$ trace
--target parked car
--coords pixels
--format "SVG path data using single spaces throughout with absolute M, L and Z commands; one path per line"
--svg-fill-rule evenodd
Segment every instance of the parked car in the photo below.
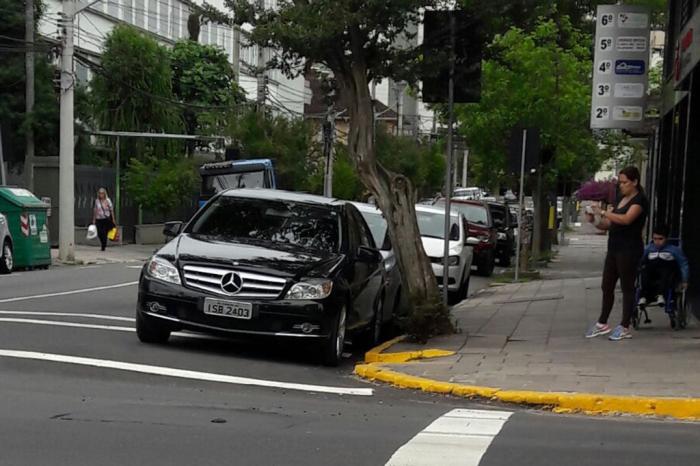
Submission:
M 467 297 L 471 273 L 471 268 L 473 260 L 473 253 L 472 248 L 474 240 L 468 237 L 465 218 L 459 213 L 454 211 L 451 215 L 451 226 L 449 240 L 449 266 L 447 283 L 449 300 L 451 304 L 457 303 Z M 444 244 L 445 214 L 444 210 L 433 206 L 416 205 L 416 215 L 423 246 L 432 264 L 433 271 L 440 286 L 444 285 Z
M 376 245 L 380 247 L 380 251 L 384 259 L 384 265 L 386 273 L 386 290 L 385 294 L 383 318 L 385 324 L 389 323 L 392 318 L 400 315 L 402 303 L 402 282 L 400 270 L 398 266 L 397 261 L 388 233 L 388 229 L 386 221 L 381 211 L 375 206 L 371 204 L 359 203 L 352 203 L 361 213 L 368 225 L 373 236 Z
M 458 187 L 453 190 L 453 198 L 476 200 L 481 199 L 485 193 L 481 188 L 477 187 Z
M 507 267 L 511 265 L 511 257 L 515 254 L 516 238 L 515 232 L 517 225 L 516 217 L 512 215 L 509 206 L 506 204 L 495 202 L 489 202 L 488 204 L 493 222 L 497 232 L 496 257 L 499 261 L 500 265 Z
M 487 203 L 480 200 L 452 199 L 451 203 L 452 209 L 458 211 L 466 218 L 468 225 L 468 236 L 473 237 L 478 239 L 478 243 L 474 245 L 474 262 L 477 267 L 477 271 L 480 275 L 491 276 L 493 272 L 495 265 L 497 238 L 497 232 Z M 444 199 L 437 202 L 435 206 L 444 205 Z
M 219 193 L 185 225 L 180 222 L 169 222 L 164 229 L 165 235 L 174 238 L 151 257 L 141 272 L 136 318 L 137 336 L 144 343 L 165 343 L 172 331 L 181 329 L 235 336 L 266 336 L 302 341 L 316 341 L 324 363 L 335 366 L 340 361 L 347 332 L 367 338 L 367 343 L 376 343 L 380 337 L 385 289 L 385 274 L 382 256 L 363 217 L 352 204 L 324 197 L 267 189 L 233 189 Z
M 0 255 L 0 273 L 4 274 L 8 274 L 12 272 L 14 267 L 13 250 L 13 242 L 7 221 L 7 219 L 4 215 L 0 213 L 0 237 L 2 248 Z

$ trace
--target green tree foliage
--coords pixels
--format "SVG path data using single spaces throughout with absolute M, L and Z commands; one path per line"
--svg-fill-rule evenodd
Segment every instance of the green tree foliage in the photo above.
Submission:
M 248 111 L 232 121 L 227 133 L 240 145 L 242 156 L 246 158 L 271 158 L 274 162 L 279 188 L 286 189 L 313 192 L 318 192 L 318 186 L 316 180 L 320 171 L 322 178 L 323 162 L 319 144 L 314 139 L 313 127 L 302 119 L 290 119 L 279 116 L 266 115 L 253 111 Z
M 166 216 L 192 197 L 196 191 L 199 181 L 199 176 L 195 162 L 191 159 L 187 159 L 179 156 L 158 157 L 145 155 L 142 159 L 134 158 L 130 160 L 127 173 L 125 177 L 125 186 L 132 199 L 143 209 Z
M 187 105 L 183 107 L 182 114 L 187 134 L 197 134 L 204 135 L 221 134 L 238 103 L 245 101 L 244 94 L 237 85 L 232 68 L 228 61 L 225 51 L 215 46 L 205 45 L 189 40 L 177 41 L 170 53 L 170 60 L 172 72 L 172 89 L 176 98 Z
M 0 124 L 2 131 L 4 158 L 10 165 L 24 160 L 26 130 L 30 124 L 34 131 L 35 145 L 35 155 L 40 156 L 54 156 L 58 154 L 58 95 L 53 84 L 55 67 L 49 63 L 50 45 L 37 39 L 34 44 L 25 44 L 25 34 L 24 3 L 16 0 L 0 0 L 0 84 Z M 26 86 L 25 73 L 25 53 L 29 48 L 35 52 L 35 106 L 32 114 L 26 114 L 25 90 Z M 43 8 L 42 2 L 35 1 L 35 25 L 41 15 Z
M 169 52 L 150 37 L 127 25 L 119 25 L 113 29 L 105 42 L 101 65 L 93 68 L 97 73 L 91 84 L 95 109 L 95 120 L 100 128 L 121 131 L 160 132 L 179 132 L 182 126 L 172 89 L 172 75 Z
M 481 103 L 458 106 L 457 111 L 461 131 L 467 139 L 473 154 L 471 165 L 478 182 L 486 186 L 493 187 L 506 182 L 505 159 L 510 132 L 518 124 L 541 129 L 541 142 L 553 157 L 548 173 L 552 179 L 580 179 L 589 175 L 599 167 L 601 160 L 596 141 L 588 128 L 590 107 L 590 36 L 575 29 L 566 16 L 557 19 L 541 19 L 531 33 L 515 28 L 496 38 L 490 47 L 491 58 L 483 64 L 483 86 Z M 567 37 L 566 43 L 561 43 L 562 37 Z

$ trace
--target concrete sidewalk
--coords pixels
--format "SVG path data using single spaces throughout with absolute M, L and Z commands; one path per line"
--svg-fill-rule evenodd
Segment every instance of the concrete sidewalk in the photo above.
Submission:
M 451 355 L 434 359 L 422 359 L 400 364 L 381 363 L 384 370 L 431 380 L 488 389 L 632 396 L 700 398 L 700 327 L 692 317 L 686 330 L 672 331 L 665 313 L 661 309 L 651 311 L 652 324 L 642 326 L 629 341 L 611 342 L 605 337 L 585 339 L 584 334 L 589 325 L 596 321 L 600 310 L 602 295 L 600 288 L 606 236 L 579 233 L 570 236 L 569 246 L 561 247 L 556 260 L 542 275 L 547 279 L 519 284 L 511 284 L 488 288 L 451 310 L 462 333 L 433 339 L 426 346 L 399 342 L 385 352 L 421 351 L 427 348 L 451 351 Z M 615 307 L 609 324 L 617 324 L 621 316 L 621 296 L 618 289 Z
M 76 245 L 75 250 L 76 264 L 80 265 L 137 262 L 145 262 L 161 245 L 148 245 L 126 244 L 119 246 L 109 245 L 105 251 L 101 251 L 99 246 Z M 72 264 L 64 264 L 58 260 L 58 249 L 51 249 L 53 265 L 74 265 Z

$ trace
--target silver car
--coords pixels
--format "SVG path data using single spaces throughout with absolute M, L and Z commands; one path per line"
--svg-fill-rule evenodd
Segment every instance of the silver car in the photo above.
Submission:
M 450 304 L 455 304 L 467 298 L 473 260 L 473 246 L 476 240 L 469 237 L 466 225 L 466 220 L 462 214 L 453 210 L 451 214 L 451 220 L 452 226 L 449 241 L 448 286 L 448 295 Z M 444 209 L 416 204 L 416 215 L 424 249 L 432 264 L 433 271 L 440 286 L 442 287 L 444 272 L 443 258 L 445 241 L 444 236 L 445 214 Z
M 384 311 L 383 316 L 385 324 L 393 317 L 401 315 L 402 303 L 401 276 L 397 261 L 387 233 L 387 225 L 381 211 L 375 205 L 355 202 L 351 203 L 358 209 L 368 225 L 376 245 L 379 249 L 384 259 L 384 266 L 386 271 L 387 277 L 386 293 L 384 301 Z
M 5 274 L 11 273 L 14 267 L 13 252 L 13 243 L 6 217 L 0 213 L 0 239 L 2 247 L 0 257 L 0 273 Z

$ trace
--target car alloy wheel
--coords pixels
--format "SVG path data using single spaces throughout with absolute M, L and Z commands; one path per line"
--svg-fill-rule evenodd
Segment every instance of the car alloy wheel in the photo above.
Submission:
M 5 241 L 2 251 L 2 258 L 1 256 L 2 264 L 2 272 L 7 273 L 11 273 L 13 270 L 14 264 L 12 247 L 10 246 L 9 242 Z
M 341 359 L 344 347 L 345 340 L 346 326 L 346 308 L 343 306 L 340 311 L 336 333 L 335 344 L 335 349 L 337 361 Z

